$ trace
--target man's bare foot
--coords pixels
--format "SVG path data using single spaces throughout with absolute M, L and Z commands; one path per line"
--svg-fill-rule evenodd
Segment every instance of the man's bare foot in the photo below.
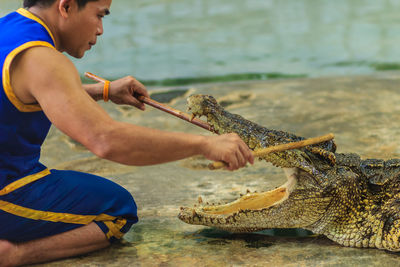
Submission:
M 15 266 L 17 265 L 17 261 L 16 256 L 17 246 L 10 242 L 5 240 L 0 240 L 0 266 L 3 267 Z

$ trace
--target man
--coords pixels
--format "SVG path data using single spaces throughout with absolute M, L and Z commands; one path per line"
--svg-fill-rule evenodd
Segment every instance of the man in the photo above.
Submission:
M 2 81 L 0 91 L 0 266 L 13 266 L 47 261 L 89 252 L 108 246 L 111 242 L 122 237 L 137 220 L 136 205 L 131 195 L 123 188 L 101 177 L 72 171 L 49 170 L 39 162 L 40 149 L 51 123 L 63 132 L 83 145 L 99 157 L 129 165 L 142 165 L 157 164 L 181 159 L 199 154 L 211 160 L 227 161 L 229 170 L 234 170 L 244 166 L 248 162 L 253 163 L 253 155 L 241 139 L 235 134 L 208 137 L 181 133 L 171 133 L 115 121 L 94 101 L 108 98 L 115 103 L 132 105 L 144 111 L 144 105 L 134 97 L 134 93 L 148 97 L 145 87 L 131 76 L 112 82 L 109 88 L 100 84 L 82 86 L 77 70 L 63 52 L 80 59 L 96 43 L 97 37 L 103 33 L 102 18 L 108 14 L 112 0 L 24 0 L 24 7 L 0 19 L 0 65 L 2 69 Z

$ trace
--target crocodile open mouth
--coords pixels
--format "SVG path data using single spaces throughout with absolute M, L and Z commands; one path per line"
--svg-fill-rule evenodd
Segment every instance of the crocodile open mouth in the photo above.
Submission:
M 203 211 L 210 214 L 232 214 L 237 212 L 241 210 L 258 210 L 266 208 L 278 203 L 285 198 L 288 193 L 286 188 L 278 188 L 271 191 L 259 193 L 248 193 L 237 200 L 233 202 L 224 205 L 203 207 Z
M 182 208 L 178 218 L 188 223 L 195 224 L 213 225 L 216 222 L 210 223 L 214 219 L 218 222 L 225 223 L 225 218 L 237 215 L 243 212 L 261 211 L 284 202 L 289 196 L 296 184 L 298 171 L 298 168 L 284 168 L 285 173 L 288 180 L 285 184 L 273 190 L 264 192 L 254 193 L 249 192 L 233 202 L 221 205 L 204 205 L 203 201 L 199 196 L 199 205 L 192 208 L 187 207 Z

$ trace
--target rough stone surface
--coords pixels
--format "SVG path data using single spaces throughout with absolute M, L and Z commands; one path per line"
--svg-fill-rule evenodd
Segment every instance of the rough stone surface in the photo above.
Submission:
M 99 159 L 75 142 L 53 128 L 43 148 L 41 161 L 51 168 L 78 170 L 104 176 L 126 187 L 133 195 L 138 205 L 140 220 L 125 237 L 122 243 L 101 251 L 82 256 L 46 264 L 40 266 L 251 266 L 351 266 L 366 265 L 397 266 L 400 262 L 399 254 L 373 249 L 358 249 L 342 247 L 323 237 L 311 235 L 301 230 L 269 231 L 244 235 L 228 233 L 200 226 L 187 225 L 176 218 L 180 206 L 192 206 L 200 195 L 206 201 L 232 200 L 248 189 L 262 191 L 271 189 L 285 183 L 283 171 L 264 162 L 258 162 L 254 165 L 235 172 L 221 171 L 209 171 L 205 167 L 209 161 L 199 157 L 156 166 L 142 167 L 125 166 Z M 363 158 L 400 158 L 400 96 L 399 92 L 400 76 L 397 72 L 383 75 L 355 77 L 338 77 L 311 79 L 300 79 L 195 85 L 184 95 L 179 95 L 169 103 L 174 108 L 186 111 L 186 96 L 193 93 L 211 94 L 231 112 L 236 113 L 267 127 L 289 131 L 305 137 L 313 137 L 331 132 L 335 134 L 339 152 L 357 152 Z M 172 131 L 181 131 L 209 135 L 202 129 L 150 107 L 144 112 L 132 108 L 100 103 L 116 120 Z M 168 90 L 177 88 L 149 88 L 153 90 Z

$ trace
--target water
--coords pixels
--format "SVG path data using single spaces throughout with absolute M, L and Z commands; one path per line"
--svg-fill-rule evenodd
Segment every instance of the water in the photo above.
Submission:
M 91 71 L 107 77 L 119 77 L 130 73 L 142 81 L 173 79 L 172 83 L 186 82 L 179 78 L 198 78 L 198 79 L 223 76 L 224 80 L 236 80 L 238 76 L 225 76 L 232 74 L 246 74 L 250 73 L 275 74 L 271 77 L 290 77 L 294 75 L 313 77 L 349 74 L 365 74 L 400 68 L 400 14 L 400 0 L 375 1 L 371 0 L 341 0 L 335 1 L 321 0 L 183 0 L 119 0 L 113 2 L 110 16 L 104 20 L 105 34 L 84 60 L 74 61 L 80 72 Z M 8 0 L 0 0 L 0 15 L 17 8 L 22 1 Z M 255 77 L 238 77 L 246 79 L 269 79 L 269 75 L 260 75 Z M 190 79 L 185 83 L 191 83 Z

